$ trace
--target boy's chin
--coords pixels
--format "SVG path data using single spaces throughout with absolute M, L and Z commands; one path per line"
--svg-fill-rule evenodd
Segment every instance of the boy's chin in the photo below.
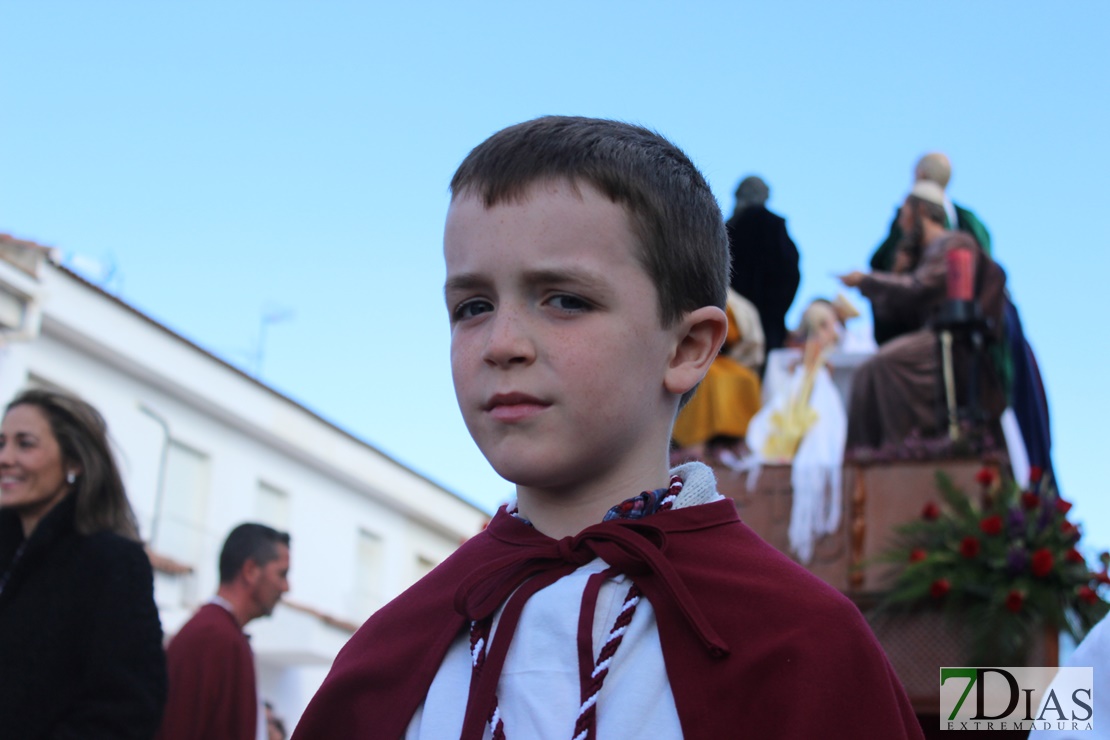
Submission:
M 497 463 L 490 461 L 496 473 L 519 488 L 540 490 L 563 488 L 574 485 L 576 481 L 573 475 L 568 475 L 568 467 L 560 465 L 553 465 L 547 460 L 547 464 L 539 465 L 522 464 L 521 459 Z
M 495 472 L 506 481 L 520 488 L 543 488 L 546 480 L 545 476 L 537 475 L 532 471 L 519 470 L 519 466 L 507 465 L 494 465 L 493 467 Z

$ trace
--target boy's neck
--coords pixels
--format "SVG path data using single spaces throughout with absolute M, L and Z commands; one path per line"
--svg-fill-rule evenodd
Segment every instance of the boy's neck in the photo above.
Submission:
M 518 512 L 543 534 L 556 539 L 575 535 L 588 527 L 601 522 L 607 511 L 614 506 L 645 491 L 668 487 L 669 471 L 666 458 L 661 458 L 658 465 L 642 467 L 631 474 L 615 474 L 596 478 L 567 488 L 553 489 L 538 489 L 517 485 Z

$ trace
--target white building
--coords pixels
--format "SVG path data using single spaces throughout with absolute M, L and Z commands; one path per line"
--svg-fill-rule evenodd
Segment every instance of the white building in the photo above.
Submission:
M 156 568 L 156 594 L 166 635 L 175 633 L 194 610 L 216 591 L 218 551 L 228 531 L 242 521 L 259 521 L 292 533 L 291 591 L 272 617 L 248 624 L 257 663 L 260 692 L 293 725 L 349 635 L 373 611 L 413 583 L 484 525 L 488 514 L 214 356 L 57 264 L 48 248 L 0 234 L 0 400 L 5 403 L 27 385 L 59 387 L 78 394 L 96 406 L 106 418 L 132 503 Z

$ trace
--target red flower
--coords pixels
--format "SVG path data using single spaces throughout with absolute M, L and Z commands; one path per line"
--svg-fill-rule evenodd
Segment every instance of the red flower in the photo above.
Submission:
M 921 516 L 926 520 L 932 521 L 937 519 L 940 514 L 939 506 L 934 502 L 931 501 L 926 503 L 922 510 Z
M 930 588 L 930 593 L 933 598 L 938 599 L 943 597 L 950 591 L 951 587 L 950 583 L 945 577 L 934 581 Z
M 987 467 L 982 467 L 977 473 L 975 477 L 976 482 L 985 488 L 991 485 L 995 479 L 995 474 L 993 470 Z
M 1021 495 L 1021 502 L 1023 509 L 1030 510 L 1037 508 L 1040 504 L 1041 499 L 1037 494 L 1030 492 L 1023 492 Z
M 915 563 L 924 560 L 927 556 L 926 550 L 922 548 L 914 548 L 909 555 L 909 563 Z
M 1003 526 L 1003 522 L 1000 515 L 992 515 L 980 521 L 979 527 L 983 533 L 989 535 L 998 535 L 1002 530 Z
M 1096 592 L 1087 585 L 1083 585 L 1078 588 L 1077 593 L 1079 599 L 1090 605 L 1094 604 L 1099 600 Z
M 1031 484 L 1035 484 L 1039 483 L 1043 475 L 1043 470 L 1040 466 L 1032 465 L 1029 470 L 1029 481 Z
M 1080 537 L 1079 529 L 1073 524 L 1065 520 L 1061 522 L 1061 532 L 1066 539 L 1072 541 L 1078 540 Z
M 960 547 L 960 552 L 963 557 L 968 558 L 975 558 L 979 553 L 981 548 L 980 541 L 975 537 L 970 535 L 963 538 Z
M 1071 548 L 1065 555 L 1065 559 L 1069 562 L 1083 564 L 1085 563 L 1085 559 L 1082 554 L 1078 552 L 1075 548 Z
M 1071 503 L 1061 498 L 1057 498 L 1055 503 L 1057 511 L 1061 514 L 1066 515 L 1072 507 Z
M 1010 591 L 1007 596 L 1005 602 L 1005 607 L 1013 613 L 1018 613 L 1022 610 L 1024 599 L 1024 594 L 1020 591 L 1015 589 Z
M 1092 574 L 1092 578 L 1100 584 L 1110 585 L 1110 573 L 1104 570 L 1100 572 Z
M 1038 577 L 1044 577 L 1050 573 L 1054 564 L 1054 560 L 1051 551 L 1047 548 L 1040 548 L 1032 553 L 1031 562 L 1031 569 L 1033 574 Z

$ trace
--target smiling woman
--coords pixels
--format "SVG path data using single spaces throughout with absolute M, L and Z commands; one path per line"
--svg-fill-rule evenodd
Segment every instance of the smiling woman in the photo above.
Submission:
M 20 405 L 11 409 L 5 417 L 0 432 L 0 506 L 15 511 L 20 519 L 24 537 L 29 536 L 42 516 L 63 498 L 75 481 L 77 469 L 64 471 L 60 448 L 50 429 L 48 420 L 40 409 L 31 405 Z
M 134 517 L 109 448 L 105 421 L 91 405 L 66 394 L 32 389 L 21 394 L 8 405 L 0 430 L 0 736 L 13 737 L 150 738 L 157 726 L 165 699 L 166 681 L 161 627 L 154 602 L 151 567 L 137 536 Z

